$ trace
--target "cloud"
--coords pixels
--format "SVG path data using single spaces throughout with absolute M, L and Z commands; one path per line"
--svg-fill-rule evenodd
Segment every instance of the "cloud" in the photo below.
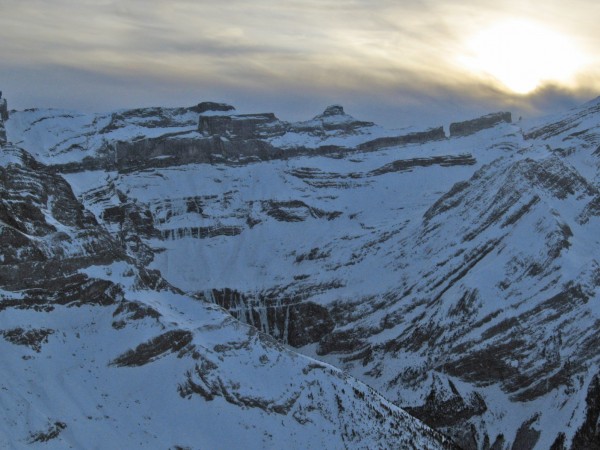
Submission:
M 0 0 L 0 63 L 0 87 L 21 106 L 50 105 L 87 108 L 91 105 L 107 109 L 129 105 L 191 103 L 209 98 L 273 109 L 293 118 L 319 112 L 325 102 L 341 102 L 384 119 L 394 114 L 399 118 L 415 120 L 429 110 L 432 120 L 450 112 L 462 117 L 491 107 L 514 107 L 531 115 L 581 98 L 583 94 L 593 94 L 600 86 L 594 67 L 595 49 L 600 48 L 594 18 L 600 14 L 600 7 L 591 1 L 576 0 L 568 6 L 555 1 L 534 4 L 521 2 L 414 0 L 398 1 L 334 0 L 269 0 L 216 2 L 184 0 L 163 1 L 153 0 L 69 0 L 41 1 Z M 533 17 L 573 36 L 593 56 L 588 70 L 570 91 L 557 85 L 529 96 L 515 96 L 502 91 L 456 64 L 456 55 L 463 51 L 466 37 L 498 19 L 517 15 Z

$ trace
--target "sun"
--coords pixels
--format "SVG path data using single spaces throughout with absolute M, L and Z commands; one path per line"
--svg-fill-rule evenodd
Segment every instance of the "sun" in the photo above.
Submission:
M 567 36 L 536 23 L 524 20 L 512 20 L 491 26 L 471 37 L 467 43 L 467 55 L 461 58 L 461 63 L 471 71 L 484 76 L 491 77 L 504 88 L 518 94 L 528 94 L 547 82 L 568 84 L 583 64 L 583 56 L 572 40 Z

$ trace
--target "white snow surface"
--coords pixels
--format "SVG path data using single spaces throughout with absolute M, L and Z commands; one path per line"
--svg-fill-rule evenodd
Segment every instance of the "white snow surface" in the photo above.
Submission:
M 2 312 L 3 329 L 42 327 L 52 331 L 40 351 L 0 339 L 0 347 L 3 357 L 0 386 L 0 447 L 5 448 L 172 448 L 176 445 L 193 448 L 368 448 L 383 446 L 409 448 L 437 448 L 438 444 L 425 426 L 354 379 L 332 367 L 292 352 L 246 325 L 241 325 L 217 307 L 166 292 L 125 290 L 128 298 L 155 309 L 160 315 L 159 319 L 147 318 L 136 321 L 117 331 L 114 327 L 114 308 L 87 306 L 56 306 L 52 312 L 10 309 Z M 168 330 L 191 331 L 197 356 L 170 354 L 162 355 L 149 364 L 137 367 L 116 367 L 112 360 L 129 349 Z M 196 371 L 204 377 L 200 380 L 223 392 L 209 401 L 196 394 L 180 395 L 177 388 L 186 382 L 186 374 Z M 90 275 L 118 280 L 128 276 L 125 264 L 89 269 L 85 271 Z M 35 442 L 36 433 L 50 431 L 57 422 L 66 426 L 59 436 L 47 442 Z M 373 409 L 388 418 L 380 424 L 373 420 Z M 338 404 L 352 412 L 346 415 L 340 412 Z M 399 425 L 399 431 L 390 432 L 390 424 Z

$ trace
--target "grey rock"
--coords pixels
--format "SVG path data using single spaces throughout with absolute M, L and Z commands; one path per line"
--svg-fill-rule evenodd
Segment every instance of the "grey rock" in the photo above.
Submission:
M 212 289 L 207 299 L 206 294 L 199 295 L 203 298 L 224 308 L 240 321 L 253 325 L 260 330 L 293 347 L 301 347 L 308 344 L 317 342 L 332 331 L 335 325 L 326 308 L 310 301 L 306 302 L 297 297 L 289 297 L 275 293 L 262 293 L 252 296 L 230 289 Z
M 202 102 L 195 106 L 196 107 L 191 107 L 190 110 L 201 114 L 210 111 L 230 111 L 235 110 L 235 107 L 224 103 L 210 102 Z
M 534 427 L 539 418 L 537 415 L 522 423 L 516 434 L 511 450 L 533 450 L 539 439 L 541 432 Z
M 388 173 L 397 172 L 410 171 L 417 167 L 426 167 L 434 165 L 439 165 L 443 167 L 447 167 L 465 165 L 472 165 L 476 164 L 476 159 L 470 154 L 463 154 L 455 156 L 450 155 L 425 158 L 417 158 L 398 160 L 371 171 L 368 174 L 372 176 L 382 175 Z
M 3 121 L 4 121 L 8 120 L 9 116 L 8 108 L 6 99 L 4 99 L 0 98 L 0 116 Z
M 337 131 L 346 133 L 350 133 L 359 128 L 374 126 L 373 122 L 360 121 L 345 113 L 344 108 L 340 105 L 333 105 L 327 107 L 323 113 L 314 117 L 311 121 L 292 124 L 292 130 L 299 132 L 308 132 L 312 134 L 320 135 L 325 131 Z
M 165 167 L 190 163 L 239 163 L 247 161 L 265 160 L 283 157 L 283 152 L 275 148 L 266 141 L 258 139 L 228 139 L 216 135 L 203 138 L 182 138 L 178 139 L 150 138 L 132 142 L 117 142 L 116 147 L 116 155 L 114 165 L 121 171 L 137 170 L 152 167 Z M 79 171 L 74 166 L 72 171 Z
M 44 443 L 57 438 L 60 434 L 67 426 L 64 422 L 56 421 L 45 430 L 34 433 L 30 435 L 29 443 L 32 444 L 38 442 Z
M 0 335 L 4 336 L 4 339 L 16 345 L 21 345 L 29 347 L 38 353 L 41 351 L 42 344 L 48 343 L 48 336 L 54 333 L 53 329 L 44 328 L 36 329 L 25 329 L 18 327 L 12 329 L 0 331 Z
M 571 450 L 590 449 L 600 448 L 600 428 L 599 424 L 600 416 L 600 376 L 596 374 L 589 384 L 586 399 L 586 412 L 585 419 L 575 434 L 572 443 Z
M 211 136 L 215 135 L 231 137 L 235 139 L 254 139 L 268 137 L 278 134 L 283 134 L 283 126 L 273 113 L 262 113 L 258 114 L 250 114 L 226 116 L 200 116 L 198 132 Z
M 411 144 L 419 144 L 436 140 L 442 140 L 446 138 L 443 127 L 439 127 L 419 132 L 412 132 L 405 135 L 378 138 L 361 144 L 356 148 L 361 151 L 375 151 L 386 147 L 399 146 Z
M 33 159 L 29 154 L 22 150 L 11 146 L 4 146 L 1 151 L 10 154 L 18 163 L 12 163 L 0 168 L 0 231 L 2 238 L 0 242 L 0 252 L 3 256 L 0 266 L 0 286 L 27 286 L 30 280 L 53 276 L 63 273 L 70 273 L 95 262 L 121 260 L 124 255 L 119 245 L 75 197 L 69 184 L 64 179 Z M 75 238 L 78 243 L 78 251 L 67 256 L 67 248 L 72 245 Z
M 479 118 L 461 122 L 451 123 L 449 129 L 451 137 L 466 136 L 473 134 L 479 131 L 493 127 L 500 123 L 512 123 L 511 112 L 498 112 L 483 116 Z
M 406 407 L 406 411 L 434 428 L 442 430 L 463 448 L 477 448 L 470 443 L 475 440 L 472 433 L 464 433 L 470 429 L 468 423 L 469 419 L 480 416 L 487 411 L 487 406 L 481 395 L 475 391 L 468 394 L 462 394 L 451 380 L 437 374 L 433 374 L 431 388 L 422 405 L 415 407 Z
M 113 360 L 110 364 L 120 367 L 129 366 L 129 367 L 140 366 L 147 364 L 169 353 L 179 351 L 184 347 L 191 343 L 193 339 L 193 335 L 190 331 L 184 330 L 171 330 L 153 338 L 146 342 L 140 344 L 134 349 L 130 350 Z
M 0 90 L 0 145 L 1 145 L 7 142 L 7 138 L 5 129 L 4 125 L 4 121 L 8 120 L 9 116 L 6 99 L 2 99 L 2 93 Z
M 340 105 L 331 105 L 326 108 L 322 115 L 323 116 L 345 115 L 344 108 Z
M 328 220 L 332 220 L 340 216 L 342 212 L 336 211 L 325 211 L 318 208 L 314 208 L 299 200 L 291 200 L 289 201 L 264 201 L 262 206 L 265 213 L 276 220 L 284 222 L 300 222 L 309 217 L 318 218 L 324 218 Z

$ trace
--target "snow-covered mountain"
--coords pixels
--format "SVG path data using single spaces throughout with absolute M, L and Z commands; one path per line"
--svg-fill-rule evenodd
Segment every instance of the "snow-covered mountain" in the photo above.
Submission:
M 150 108 L 95 115 L 53 110 L 11 112 L 2 149 L 2 316 L 3 354 L 9 355 L 3 396 L 7 442 L 25 445 L 44 435 L 84 448 L 87 437 L 121 423 L 113 441 L 146 445 L 232 448 L 249 441 L 256 447 L 433 448 L 452 445 L 400 408 L 449 436 L 463 448 L 595 448 L 599 446 L 600 268 L 600 103 L 598 99 L 556 117 L 512 124 L 508 113 L 493 114 L 448 128 L 388 130 L 350 116 L 339 106 L 331 106 L 310 121 L 289 124 L 269 113 L 240 114 L 229 105 L 205 102 L 189 108 Z
M 135 205 L 105 209 L 100 221 L 80 203 L 65 179 L 19 146 L 3 141 L 0 156 L 0 249 L 0 350 L 3 357 L 0 380 L 0 447 L 5 448 L 178 448 L 453 448 L 451 441 L 394 405 L 372 389 L 337 368 L 298 353 L 251 326 L 241 323 L 220 307 L 188 294 L 167 282 L 157 270 L 148 267 L 155 251 L 145 241 L 154 228 Z M 123 225 L 122 216 L 133 221 L 131 230 Z M 117 191 L 110 183 L 103 187 L 106 192 Z

